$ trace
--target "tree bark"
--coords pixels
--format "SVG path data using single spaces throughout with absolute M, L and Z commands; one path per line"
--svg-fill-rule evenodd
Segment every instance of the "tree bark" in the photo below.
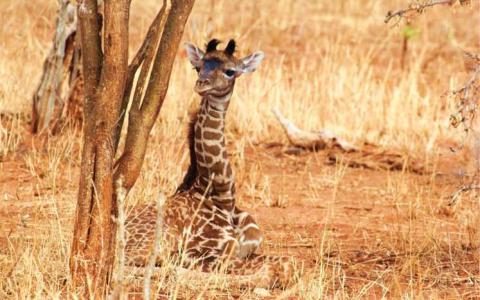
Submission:
M 167 91 L 171 72 L 175 56 L 184 31 L 184 27 L 193 6 L 195 0 L 177 0 L 172 2 L 163 31 L 159 46 L 153 64 L 150 76 L 143 101 L 139 97 L 135 97 L 130 109 L 128 129 L 126 137 L 125 146 L 122 154 L 116 164 L 115 179 L 123 177 L 123 182 L 125 190 L 130 190 L 133 186 L 140 173 L 148 143 L 149 134 L 160 111 Z M 144 65 L 142 68 L 149 67 Z
M 83 57 L 85 107 L 84 112 L 84 132 L 81 170 L 73 239 L 70 260 L 70 266 L 74 288 L 82 288 L 85 298 L 103 299 L 107 294 L 115 255 L 115 244 L 116 188 L 126 195 L 137 179 L 143 162 L 150 132 L 159 113 L 168 88 L 169 79 L 174 60 L 186 21 L 193 6 L 194 0 L 174 0 L 164 23 L 161 18 L 166 8 L 166 1 L 152 25 L 143 44 L 132 63 L 128 66 L 128 24 L 130 0 L 104 0 L 104 29 L 101 37 L 101 22 L 96 0 L 81 0 L 78 7 L 78 28 L 80 33 Z M 140 79 L 137 84 L 129 118 L 125 146 L 114 171 L 114 161 L 121 130 L 122 118 L 127 114 L 128 100 L 133 87 L 133 78 L 141 65 Z M 141 96 L 145 87 L 146 92 L 142 101 Z M 146 80 L 151 69 L 150 80 Z M 102 54 L 102 37 L 104 50 Z M 164 28 L 160 39 L 161 28 Z
M 114 214 L 113 193 L 114 129 L 119 116 L 121 102 L 124 90 L 128 60 L 128 36 L 129 0 L 105 1 L 104 16 L 105 16 L 104 41 L 105 56 L 102 55 L 100 37 L 100 19 L 98 13 L 96 0 L 85 0 L 79 3 L 78 12 L 79 24 L 84 55 L 83 64 L 85 75 L 85 82 L 84 147 L 82 155 L 81 176 L 77 204 L 76 218 L 70 263 L 74 287 L 83 287 L 85 297 L 90 298 L 105 298 L 114 256 L 113 240 L 115 225 L 112 218 Z
M 42 76 L 39 84 L 33 96 L 32 105 L 32 112 L 31 129 L 33 133 L 52 132 L 56 132 L 64 121 L 69 120 L 77 121 L 78 115 L 81 110 L 79 98 L 81 98 L 81 93 L 79 94 L 82 82 L 81 68 L 78 67 L 81 53 L 79 48 L 76 32 L 77 22 L 76 9 L 74 4 L 69 0 L 61 0 L 56 23 L 56 28 L 51 49 L 44 63 Z

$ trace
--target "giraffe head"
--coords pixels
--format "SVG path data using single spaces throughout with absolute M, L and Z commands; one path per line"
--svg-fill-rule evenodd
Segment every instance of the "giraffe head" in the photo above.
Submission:
M 190 43 L 185 44 L 186 50 L 190 61 L 198 73 L 198 79 L 195 86 L 195 91 L 202 96 L 206 96 L 210 95 L 216 97 L 223 97 L 232 93 L 235 81 L 237 77 L 244 73 L 249 73 L 256 70 L 264 56 L 263 52 L 259 51 L 240 59 L 234 56 L 236 45 L 235 40 L 230 40 L 224 50 L 217 50 L 217 45 L 221 42 L 217 39 L 212 39 L 206 46 L 206 50 L 203 51 L 196 46 Z

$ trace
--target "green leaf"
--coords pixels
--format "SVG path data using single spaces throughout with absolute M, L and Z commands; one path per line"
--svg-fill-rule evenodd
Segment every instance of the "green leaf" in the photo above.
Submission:
M 410 39 L 414 37 L 419 35 L 421 31 L 420 30 L 420 29 L 407 25 L 402 31 L 402 37 L 403 35 L 406 39 Z

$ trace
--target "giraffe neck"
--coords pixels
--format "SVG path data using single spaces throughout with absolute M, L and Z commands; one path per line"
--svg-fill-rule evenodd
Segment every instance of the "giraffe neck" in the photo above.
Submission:
M 233 170 L 228 159 L 224 133 L 226 112 L 232 92 L 222 97 L 205 96 L 202 100 L 200 109 L 198 113 L 194 127 L 194 139 L 196 163 L 198 174 L 193 187 L 196 194 L 202 197 L 207 196 L 217 206 L 224 209 L 231 210 L 235 207 L 235 202 L 234 195 L 235 191 Z

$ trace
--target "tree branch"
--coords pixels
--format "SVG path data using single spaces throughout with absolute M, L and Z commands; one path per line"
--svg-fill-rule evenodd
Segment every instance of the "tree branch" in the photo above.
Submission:
M 155 54 L 165 20 L 163 16 L 167 7 L 166 0 L 163 0 L 162 6 L 149 28 L 145 38 L 128 68 L 125 91 L 122 103 L 120 119 L 117 127 L 115 139 L 115 149 L 117 149 L 120 141 L 120 137 L 127 111 L 128 104 L 130 99 L 131 93 L 136 72 L 141 67 L 141 72 L 136 87 L 133 103 L 139 103 L 145 83 L 145 81 L 148 76 L 153 58 Z M 136 109 L 139 105 L 132 105 L 132 109 Z
M 314 132 L 310 132 L 300 129 L 289 120 L 283 116 L 277 108 L 272 108 L 272 112 L 282 127 L 291 144 L 297 147 L 314 150 L 337 147 L 345 152 L 359 151 L 360 149 L 327 129 Z
M 160 30 L 156 30 L 158 31 L 152 34 L 152 39 L 151 44 L 146 46 L 144 58 L 145 57 L 139 78 L 137 83 L 135 92 L 134 97 L 132 103 L 132 107 L 136 112 L 140 109 L 143 92 L 145 85 L 146 80 L 150 72 L 151 67 L 155 54 L 160 37 Z M 162 8 L 159 15 L 163 15 L 166 7 L 166 0 L 164 0 Z M 162 18 L 160 24 L 159 28 L 163 28 L 164 24 L 165 24 L 166 18 Z
M 454 95 L 463 93 L 463 96 L 461 97 L 467 98 L 468 96 L 469 90 L 472 89 L 480 74 L 480 62 L 472 73 L 469 79 L 466 84 L 462 87 L 456 90 L 452 91 L 453 96 Z
M 438 5 L 450 5 L 454 4 L 457 0 L 431 0 L 425 3 L 416 3 L 409 5 L 409 7 L 404 9 L 400 9 L 396 11 L 392 12 L 393 11 L 389 11 L 386 16 L 384 22 L 387 23 L 393 18 L 395 17 L 399 17 L 400 18 L 411 12 L 414 12 L 421 13 L 427 8 L 432 7 Z M 467 2 L 464 0 L 460 0 L 460 3 Z
M 124 187 L 128 190 L 132 187 L 139 175 L 144 158 L 148 142 L 149 134 L 159 113 L 167 91 L 171 72 L 175 56 L 184 30 L 185 24 L 193 6 L 195 0 L 174 0 L 168 15 L 162 35 L 157 53 L 153 64 L 151 74 L 142 104 L 138 115 L 135 111 L 130 112 L 128 130 L 124 150 L 122 155 L 118 161 L 118 166 L 115 173 L 115 179 L 122 175 L 125 177 Z
M 453 96 L 457 97 L 457 105 L 458 109 L 456 113 L 450 115 L 450 125 L 455 128 L 463 126 L 464 136 L 459 146 L 449 148 L 453 152 L 463 149 L 466 139 L 471 131 L 474 119 L 478 109 L 478 99 L 475 98 L 476 93 L 478 93 L 478 86 L 476 85 L 479 79 L 480 73 L 480 58 L 476 55 L 466 52 L 465 55 L 475 60 L 476 64 L 474 71 L 472 71 L 469 79 L 462 87 L 450 92 Z M 477 162 L 480 158 L 476 158 Z M 479 168 L 478 172 L 480 172 Z

